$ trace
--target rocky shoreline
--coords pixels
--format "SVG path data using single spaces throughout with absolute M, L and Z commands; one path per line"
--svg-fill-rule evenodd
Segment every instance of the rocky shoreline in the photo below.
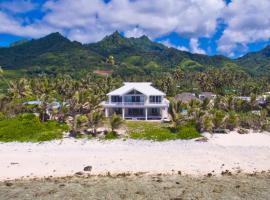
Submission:
M 173 200 L 190 199 L 267 199 L 270 195 L 270 172 L 265 172 L 245 174 L 243 173 L 233 174 L 229 171 L 218 176 L 209 173 L 202 176 L 197 176 L 183 175 L 179 173 L 171 175 L 165 174 L 125 173 L 101 176 L 87 174 L 55 178 L 51 177 L 41 178 L 33 178 L 28 180 L 20 179 L 0 182 L 0 200 L 11 199 L 42 199 L 46 200 L 57 199 L 142 199 L 169 199 Z

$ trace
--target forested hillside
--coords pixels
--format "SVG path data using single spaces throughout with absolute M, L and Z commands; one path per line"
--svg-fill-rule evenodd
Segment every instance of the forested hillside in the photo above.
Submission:
M 114 75 L 129 76 L 135 73 L 139 75 L 155 74 L 159 74 L 163 72 L 169 72 L 175 69 L 179 69 L 197 72 L 202 72 L 208 69 L 215 68 L 222 68 L 231 69 L 239 71 L 244 71 L 252 75 L 259 76 L 268 76 L 270 69 L 270 47 L 267 47 L 260 52 L 250 53 L 236 60 L 233 60 L 223 56 L 211 56 L 191 53 L 167 47 L 162 44 L 151 41 L 146 35 L 138 38 L 127 38 L 123 36 L 116 31 L 111 35 L 107 36 L 102 40 L 96 43 L 88 44 L 82 44 L 75 41 L 73 42 L 58 33 L 54 33 L 39 39 L 34 40 L 17 42 L 9 47 L 5 47 L 0 48 L 0 65 L 6 70 L 15 70 L 31 75 L 41 74 L 56 75 L 59 73 L 80 74 L 98 69 L 108 69 L 113 70 Z

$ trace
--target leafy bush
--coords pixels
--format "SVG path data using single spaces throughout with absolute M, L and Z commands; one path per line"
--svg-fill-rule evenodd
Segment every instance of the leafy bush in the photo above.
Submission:
M 189 139 L 196 138 L 201 136 L 197 129 L 196 130 L 196 126 L 193 122 L 189 122 L 187 123 L 183 125 L 182 125 L 178 128 L 177 139 Z
M 168 124 L 164 124 L 155 122 L 128 122 L 128 126 L 130 134 L 130 138 L 135 139 L 153 140 L 158 141 L 162 141 L 180 139 L 189 139 L 199 137 L 200 135 L 195 126 L 194 123 L 188 123 L 184 125 L 180 126 L 177 127 L 177 131 L 175 132 L 174 133 L 174 128 L 170 127 L 169 126 Z
M 42 123 L 40 122 L 39 118 L 32 114 L 20 114 L 22 115 L 18 115 L 15 117 L 11 118 L 0 121 L 0 141 L 7 142 L 17 141 L 24 142 L 34 142 L 45 141 L 62 138 L 62 133 L 67 130 L 68 130 L 68 126 L 66 124 L 62 124 L 55 121 L 49 121 Z
M 5 115 L 1 112 L 0 113 L 0 121 L 4 120 L 5 119 Z
M 241 127 L 248 129 L 260 129 L 261 127 L 261 120 L 259 115 L 254 114 L 250 112 L 246 113 L 240 113 L 239 118 L 239 123 Z
M 105 139 L 107 140 L 111 140 L 119 138 L 118 137 L 117 133 L 113 131 L 110 132 L 105 135 Z

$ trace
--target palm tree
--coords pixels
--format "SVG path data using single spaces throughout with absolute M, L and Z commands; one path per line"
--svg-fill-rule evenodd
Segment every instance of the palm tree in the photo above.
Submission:
M 0 65 L 0 76 L 2 79 L 2 81 L 3 79 L 5 83 L 6 81 L 6 83 L 10 89 L 10 84 L 9 83 L 4 76 L 4 71 Z
M 87 114 L 88 122 L 88 124 L 92 129 L 94 135 L 96 135 L 97 131 L 96 133 L 97 126 L 98 128 L 99 124 L 100 126 L 104 118 L 104 113 L 101 111 L 92 111 L 94 112 L 89 112 L 91 113 Z
M 113 115 L 111 117 L 109 123 L 110 121 L 110 124 L 112 132 L 115 132 L 115 129 L 119 128 L 124 122 L 122 118 L 115 113 L 113 113 Z
M 221 110 L 214 110 L 213 113 L 213 123 L 215 128 L 218 129 L 216 128 L 221 128 L 224 124 L 225 118 L 226 120 L 226 116 L 225 112 L 224 112 Z
M 183 105 L 181 101 L 171 100 L 170 103 L 168 111 L 171 117 L 172 123 L 173 121 L 173 126 L 176 131 L 177 127 L 183 123 L 184 119 L 183 114 L 182 116 L 181 112 L 183 108 Z
M 228 116 L 225 121 L 226 127 L 227 128 L 232 131 L 233 129 L 237 127 L 239 123 L 239 119 L 238 115 L 234 112 L 233 113 L 232 111 L 228 113 Z
M 205 114 L 202 119 L 202 123 L 201 128 L 205 131 L 212 133 L 212 130 L 214 126 L 214 124 L 213 124 L 211 115 L 207 114 Z

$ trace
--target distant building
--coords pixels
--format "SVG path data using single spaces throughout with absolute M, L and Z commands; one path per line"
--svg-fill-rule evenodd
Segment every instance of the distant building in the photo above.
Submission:
M 217 95 L 211 92 L 203 92 L 198 95 L 199 99 L 203 101 L 203 100 L 207 99 L 211 100 L 216 98 Z
M 165 98 L 166 94 L 159 90 L 153 87 L 150 82 L 125 82 L 123 86 L 107 94 L 109 100 L 102 103 L 102 104 L 105 109 L 105 113 L 106 117 L 110 117 L 114 113 L 122 115 L 122 119 L 129 119 L 134 120 L 141 119 L 145 120 L 152 119 L 159 119 L 164 120 L 162 119 L 168 118 L 168 113 L 169 101 Z
M 200 99 L 196 97 L 195 93 L 184 92 L 179 94 L 178 94 L 174 97 L 175 99 L 184 103 L 187 103 L 191 101 L 192 100 L 198 100 Z

